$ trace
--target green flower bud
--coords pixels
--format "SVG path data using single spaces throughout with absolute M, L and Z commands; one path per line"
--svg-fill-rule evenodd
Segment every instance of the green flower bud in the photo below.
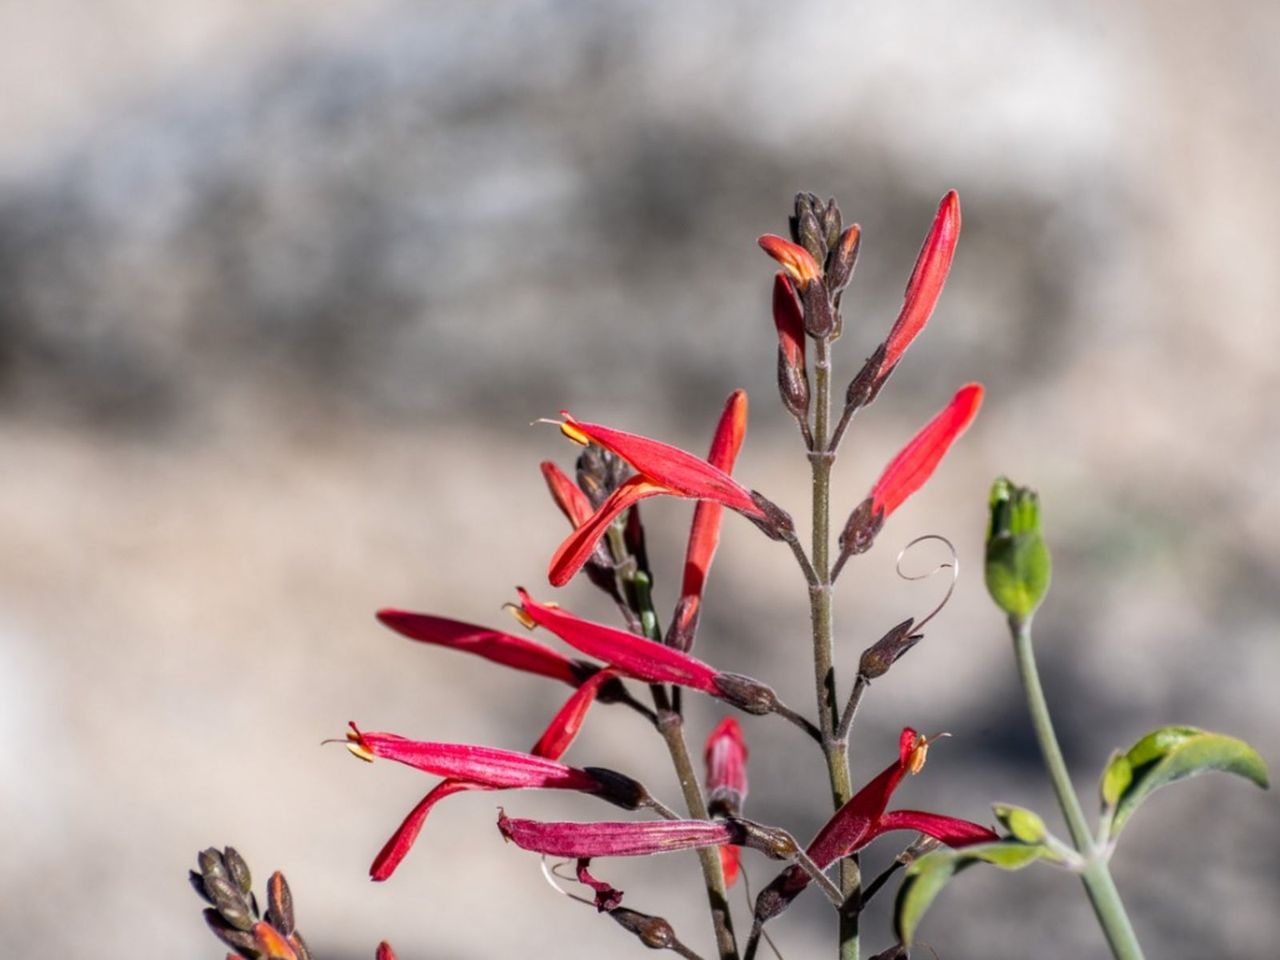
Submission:
M 993 484 L 990 499 L 990 521 L 986 544 L 985 578 L 988 589 L 995 602 L 1014 622 L 1027 622 L 1039 606 L 1048 590 L 1051 574 L 1051 561 L 1049 551 L 1041 535 L 1038 494 L 1028 488 L 1016 486 L 1001 476 Z
M 1044 842 L 1049 833 L 1041 817 L 1032 811 L 1018 806 L 996 803 L 993 807 L 993 812 L 996 819 L 1012 837 L 1022 842 L 1035 844 Z

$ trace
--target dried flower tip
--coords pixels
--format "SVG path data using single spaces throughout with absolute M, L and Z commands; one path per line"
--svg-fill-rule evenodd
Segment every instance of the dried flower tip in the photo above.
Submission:
M 765 235 L 758 238 L 758 245 L 783 267 L 802 292 L 815 280 L 821 276 L 821 271 L 815 257 L 802 246 L 775 235 Z
M 610 916 L 624 928 L 636 935 L 645 946 L 651 949 L 672 949 L 679 943 L 669 922 L 662 918 L 641 913 L 627 908 L 619 907 L 609 911 Z
M 790 514 L 757 491 L 751 491 L 751 497 L 761 515 L 749 518 L 771 539 L 777 541 L 790 541 L 796 537 L 794 522 Z
M 295 920 L 292 895 L 286 879 L 281 872 L 277 871 L 269 878 L 267 886 L 267 895 L 268 907 L 266 919 L 286 937 L 295 931 Z
M 590 858 L 579 858 L 576 863 L 575 874 L 578 881 L 583 884 L 592 888 L 594 892 L 594 904 L 599 912 L 607 912 L 620 907 L 624 893 L 608 883 L 597 879 L 589 872 Z
M 766 715 L 775 711 L 779 704 L 776 693 L 767 685 L 753 678 L 734 673 L 722 672 L 714 677 L 715 692 L 720 698 L 752 715 Z
M 859 674 L 868 680 L 876 679 L 887 673 L 891 666 L 923 638 L 923 634 L 913 633 L 914 619 L 909 618 L 888 631 L 882 638 L 862 653 L 859 664 Z

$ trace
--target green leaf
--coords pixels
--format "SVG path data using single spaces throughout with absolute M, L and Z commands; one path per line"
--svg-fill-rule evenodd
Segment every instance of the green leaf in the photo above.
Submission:
M 1112 760 L 1103 776 L 1102 791 L 1104 802 L 1112 795 L 1115 799 L 1115 811 L 1109 837 L 1114 839 L 1137 808 L 1152 792 L 1172 782 L 1215 770 L 1232 773 L 1245 778 L 1264 788 L 1269 786 L 1267 770 L 1262 759 L 1254 749 L 1242 740 L 1185 726 L 1169 726 L 1153 731 L 1139 740 L 1124 754 Z M 1129 767 L 1130 779 L 1124 784 L 1123 764 Z
M 994 815 L 998 821 L 1012 837 L 1024 843 L 1033 844 L 1043 843 L 1049 833 L 1042 818 L 1031 810 L 1015 805 L 997 803 L 992 806 Z
M 940 849 L 914 862 L 908 867 L 895 902 L 895 929 L 902 944 L 909 946 L 923 916 L 939 892 L 956 873 L 976 863 L 987 863 L 1006 870 L 1018 870 L 1041 858 L 1053 859 L 1051 852 L 1041 844 L 1028 844 L 1009 839 L 955 849 Z
M 1127 757 L 1123 752 L 1116 750 L 1112 755 L 1100 781 L 1100 792 L 1104 808 L 1114 810 L 1120 798 L 1130 785 L 1133 778 L 1132 767 Z

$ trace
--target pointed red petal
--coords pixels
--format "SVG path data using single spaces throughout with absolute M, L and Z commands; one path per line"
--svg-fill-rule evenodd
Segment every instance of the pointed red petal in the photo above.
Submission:
M 447 779 L 438 784 L 413 808 L 376 856 L 370 868 L 370 879 L 379 882 L 384 881 L 392 875 L 414 844 L 430 812 L 437 803 L 444 798 L 463 791 L 489 789 L 481 785 L 459 779 Z
M 941 202 L 930 231 L 923 245 L 906 288 L 903 307 L 885 343 L 885 354 L 878 376 L 886 375 L 900 359 L 905 351 L 927 322 L 936 304 L 949 271 L 958 239 L 961 223 L 958 196 L 954 190 L 946 195 Z
M 511 668 L 559 680 L 574 686 L 580 683 L 579 675 L 572 661 L 551 648 L 537 642 L 480 626 L 440 617 L 388 608 L 376 613 L 380 622 L 410 639 L 452 648 L 476 655 Z
M 982 825 L 966 820 L 922 811 L 906 810 L 894 810 L 886 813 L 881 817 L 874 830 L 873 837 L 894 830 L 911 830 L 928 835 L 952 847 L 961 847 L 969 844 L 998 840 L 998 834 Z
M 536 602 L 521 588 L 519 594 L 524 611 L 539 625 L 549 630 L 574 648 L 611 666 L 621 674 L 651 683 L 673 683 L 718 696 L 719 688 L 714 681 L 719 672 L 705 663 L 679 651 L 631 633 L 581 619 L 559 609 Z
M 533 755 L 558 760 L 573 742 L 601 686 L 617 676 L 616 671 L 605 669 L 594 674 L 572 694 L 550 722 L 540 738 L 530 751 Z
M 590 557 L 600 539 L 606 532 L 614 518 L 641 500 L 670 492 L 665 488 L 638 475 L 630 478 L 618 487 L 605 501 L 596 513 L 580 526 L 560 545 L 549 563 L 548 576 L 551 585 L 558 587 L 566 585 Z
M 699 606 L 706 576 L 718 545 L 723 508 L 718 502 L 700 501 L 695 509 L 685 560 L 682 594 L 684 599 L 681 612 L 687 623 L 692 620 Z M 731 473 L 746 433 L 748 405 L 746 392 L 738 389 L 728 398 L 713 438 L 707 461 L 727 474 Z
M 396 761 L 426 772 L 450 778 L 461 779 L 495 788 L 536 789 L 567 789 L 595 792 L 600 783 L 587 773 L 552 760 L 517 752 L 475 745 L 416 741 L 389 733 L 360 731 L 353 725 L 348 737 L 355 746 L 374 756 Z
M 719 851 L 721 865 L 727 887 L 732 887 L 736 882 L 740 869 L 740 847 L 733 845 L 721 845 Z
M 747 794 L 746 764 L 748 753 L 740 726 L 732 716 L 724 718 L 710 734 L 705 746 L 706 784 L 708 804 L 713 813 L 739 814 Z
M 579 858 L 603 856 L 639 856 L 720 845 L 732 841 L 737 834 L 727 823 L 698 820 L 673 820 L 609 822 L 547 822 L 510 818 L 501 813 L 497 823 L 505 839 L 524 849 L 552 856 Z
M 894 792 L 912 765 L 916 747 L 922 738 L 911 728 L 904 728 L 900 736 L 899 758 L 859 791 L 835 813 L 810 844 L 808 852 L 818 865 L 824 868 L 834 861 L 863 846 L 870 838 L 869 834 L 884 812 Z
M 675 447 L 649 438 L 627 433 L 596 424 L 576 420 L 566 411 L 561 411 L 569 427 L 625 460 L 640 474 L 673 495 L 696 499 L 713 500 L 747 515 L 759 518 L 764 514 L 755 504 L 749 491 L 719 469 L 694 455 Z
M 951 445 L 966 429 L 977 413 L 983 398 L 983 386 L 975 383 L 961 388 L 946 407 L 921 429 L 887 466 L 871 492 L 872 512 L 882 510 L 885 517 L 890 514 L 927 481 Z
M 377 948 L 375 960 L 397 960 L 396 955 L 389 943 L 384 941 L 379 944 Z
M 762 249 L 782 266 L 802 291 L 814 280 L 821 276 L 822 272 L 814 257 L 804 247 L 776 235 L 767 234 L 758 238 L 757 242 Z
M 805 335 L 802 310 L 790 280 L 785 273 L 778 273 L 775 277 L 772 306 L 774 319 L 780 347 L 790 365 L 803 368 L 805 363 Z
M 271 925 L 260 920 L 253 925 L 252 932 L 257 949 L 262 955 L 265 960 L 297 960 L 297 955 L 295 951 L 281 934 Z
M 591 516 L 593 512 L 590 501 L 580 488 L 551 461 L 544 461 L 539 465 L 553 499 L 575 529 L 583 525 Z

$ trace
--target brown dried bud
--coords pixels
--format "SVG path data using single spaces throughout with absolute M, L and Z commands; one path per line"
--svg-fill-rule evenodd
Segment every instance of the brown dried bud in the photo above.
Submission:
M 224 848 L 223 859 L 230 877 L 245 894 L 250 894 L 252 887 L 252 877 L 247 863 L 235 848 L 229 846 Z
M 663 918 L 649 915 L 621 907 L 617 907 L 609 911 L 609 915 L 624 928 L 636 935 L 645 946 L 654 949 L 670 949 L 679 943 L 670 924 Z
M 816 339 L 823 339 L 832 335 L 836 322 L 836 315 L 825 283 L 822 278 L 817 278 L 801 290 L 801 300 L 804 310 L 805 329 L 807 334 Z
M 869 680 L 883 676 L 897 660 L 923 638 L 923 634 L 914 634 L 910 632 L 915 622 L 913 618 L 909 618 L 888 631 L 882 638 L 862 653 L 859 664 L 859 674 Z
M 756 491 L 751 491 L 751 497 L 754 504 L 763 512 L 764 516 L 759 518 L 749 517 L 770 539 L 778 541 L 790 541 L 796 537 L 794 522 L 790 514 Z
M 267 900 L 268 904 L 266 919 L 286 937 L 294 932 L 295 924 L 292 896 L 288 885 L 282 873 L 277 871 L 269 878 L 267 886 Z
M 768 826 L 740 818 L 735 818 L 729 821 L 741 834 L 740 838 L 734 841 L 739 845 L 760 851 L 770 858 L 777 860 L 789 860 L 795 857 L 799 848 L 794 838 L 786 831 L 777 827 Z
M 860 227 L 855 223 L 837 237 L 831 248 L 828 264 L 825 273 L 827 287 L 833 295 L 838 294 L 847 286 L 853 274 L 860 247 Z
M 885 346 L 881 344 L 850 383 L 846 393 L 846 407 L 856 410 L 869 405 L 875 398 L 884 382 L 878 373 L 885 353 Z
M 637 781 L 623 774 L 606 768 L 594 767 L 583 768 L 599 785 L 597 796 L 624 809 L 634 810 L 648 802 L 651 798 L 646 789 Z
M 822 211 L 820 217 L 825 236 L 826 245 L 829 250 L 835 250 L 838 244 L 841 233 L 842 220 L 841 213 L 834 198 L 829 198 L 825 207 Z
M 217 909 L 208 908 L 203 911 L 205 922 L 213 934 L 226 945 L 238 951 L 244 956 L 251 956 L 256 955 L 257 946 L 254 936 L 250 933 L 236 928 L 226 921 L 219 913 Z
M 842 555 L 856 555 L 866 552 L 872 545 L 884 522 L 884 509 L 876 510 L 873 498 L 868 497 L 853 510 L 839 538 L 839 544 Z
M 772 713 L 779 703 L 776 693 L 768 685 L 747 676 L 731 673 L 719 673 L 713 680 L 720 692 L 721 698 L 727 702 L 752 715 L 766 715 Z

